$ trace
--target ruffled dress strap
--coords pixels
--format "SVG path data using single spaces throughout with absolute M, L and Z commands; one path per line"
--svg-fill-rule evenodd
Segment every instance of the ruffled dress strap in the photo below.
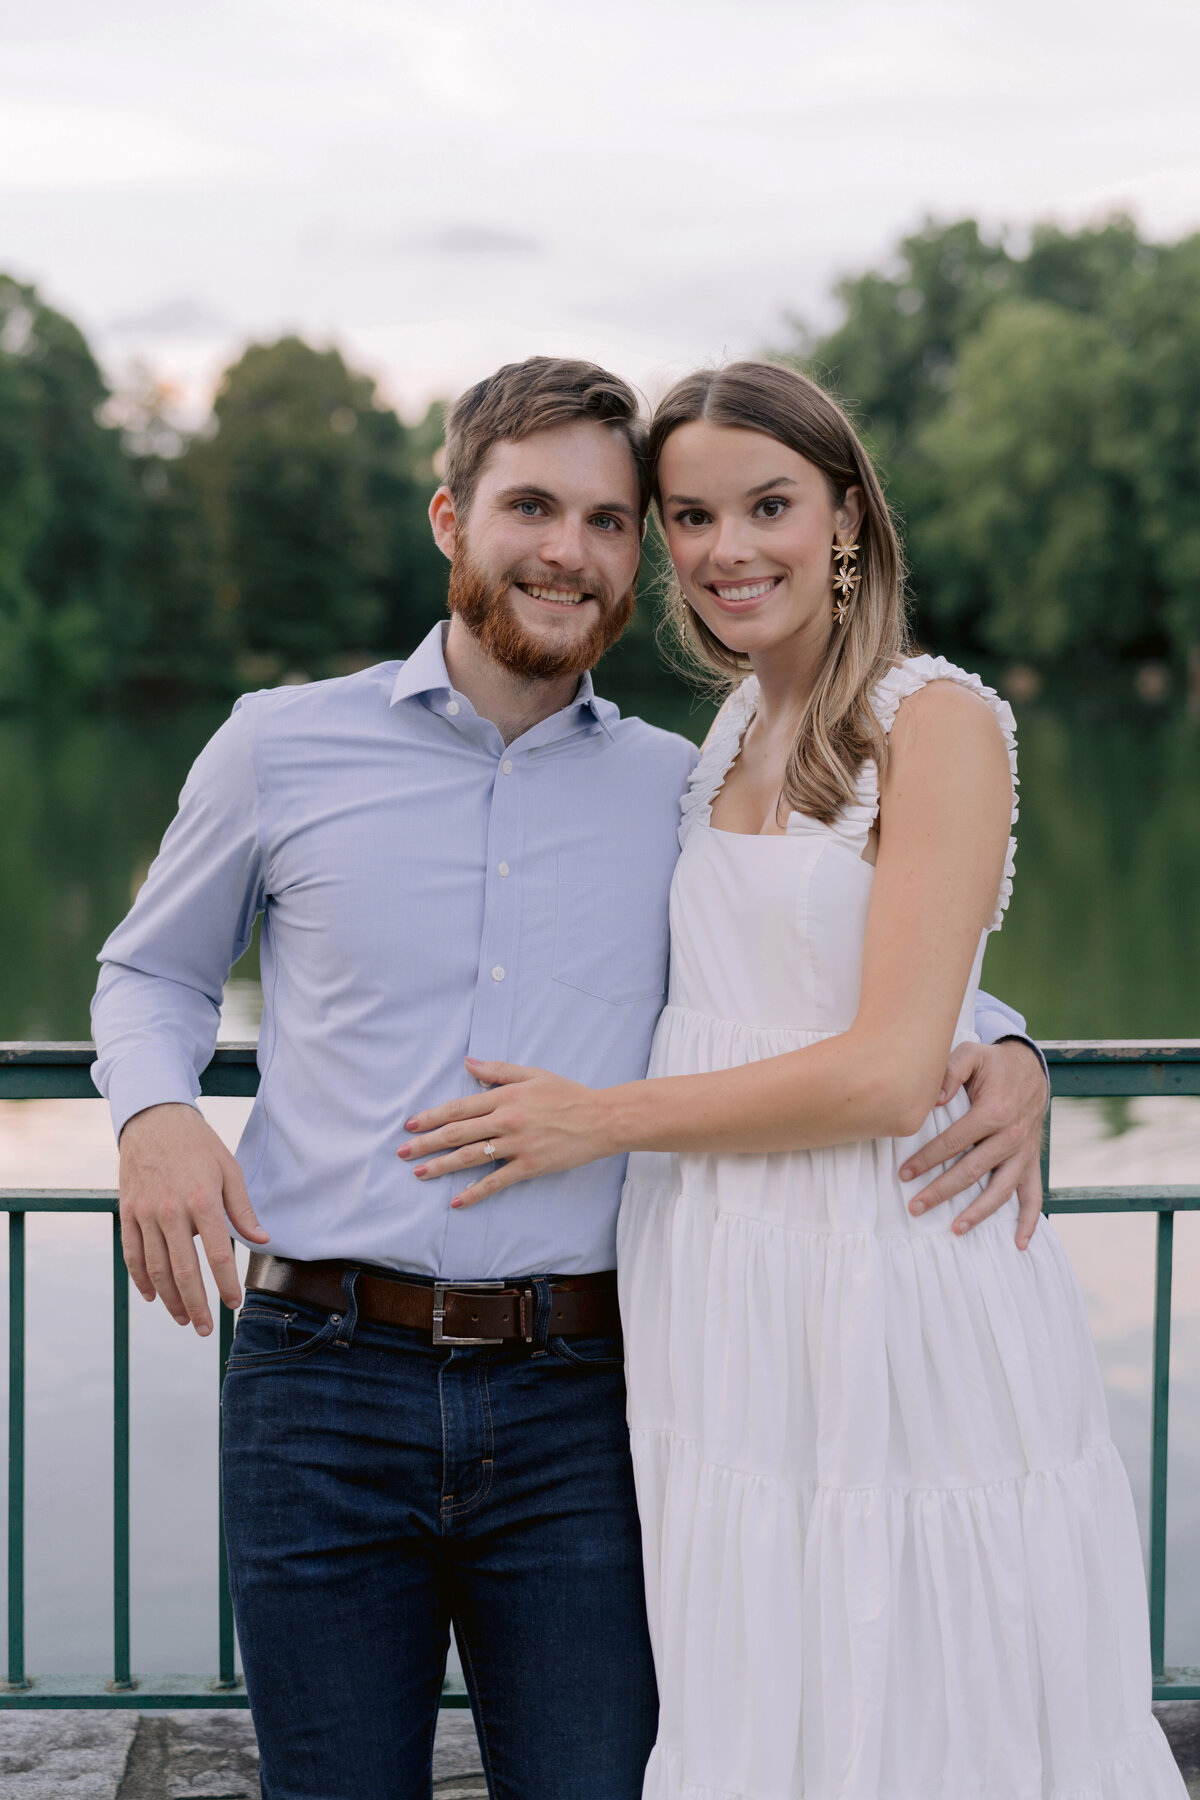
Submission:
M 693 828 L 710 823 L 712 806 L 740 749 L 741 743 L 757 704 L 758 682 L 752 675 L 728 696 L 712 725 L 681 802 L 681 820 L 678 830 L 680 845 L 684 845 Z
M 1001 729 L 1008 753 L 1013 788 L 1012 823 L 1018 818 L 1018 781 L 1015 719 L 1010 706 L 976 674 L 962 670 L 942 657 L 923 655 L 904 660 L 885 675 L 872 694 L 872 706 L 885 732 L 890 732 L 901 701 L 933 681 L 951 680 L 979 695 L 988 705 Z M 867 760 L 860 771 L 856 801 L 843 810 L 860 827 L 865 807 L 870 811 L 867 829 L 875 822 L 879 807 L 878 770 L 872 758 Z M 999 930 L 1012 893 L 1016 839 L 1010 832 L 1003 875 L 995 911 L 987 930 Z

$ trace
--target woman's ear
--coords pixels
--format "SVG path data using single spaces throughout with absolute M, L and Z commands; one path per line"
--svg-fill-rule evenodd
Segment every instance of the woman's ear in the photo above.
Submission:
M 835 524 L 840 534 L 851 541 L 857 540 L 865 513 L 865 501 L 862 488 L 857 485 L 851 485 L 847 490 L 841 505 L 835 511 Z

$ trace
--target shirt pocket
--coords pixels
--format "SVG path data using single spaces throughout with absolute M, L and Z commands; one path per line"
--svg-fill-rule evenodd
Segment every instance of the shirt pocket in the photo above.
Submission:
M 617 862 L 593 856 L 564 853 L 559 855 L 553 979 L 604 1001 L 616 1004 L 664 997 L 668 954 L 667 894 L 646 870 L 632 861 Z

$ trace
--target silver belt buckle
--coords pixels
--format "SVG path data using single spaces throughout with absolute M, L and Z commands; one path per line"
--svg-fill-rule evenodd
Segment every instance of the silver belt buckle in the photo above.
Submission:
M 454 1336 L 446 1334 L 443 1329 L 445 1314 L 445 1298 L 448 1291 L 459 1292 L 492 1292 L 503 1291 L 509 1284 L 503 1280 L 472 1282 L 433 1282 L 433 1314 L 432 1341 L 434 1345 L 467 1346 L 502 1344 L 505 1339 L 474 1336 Z

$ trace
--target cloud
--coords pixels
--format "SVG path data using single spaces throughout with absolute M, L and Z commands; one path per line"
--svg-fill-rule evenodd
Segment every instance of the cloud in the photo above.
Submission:
M 490 257 L 524 257 L 542 255 L 548 247 L 543 240 L 527 234 L 485 224 L 466 222 L 446 227 L 407 235 L 396 243 L 397 248 L 452 258 Z
M 230 320 L 218 312 L 186 297 L 167 300 L 140 313 L 123 315 L 110 321 L 104 330 L 110 338 L 164 339 L 207 338 L 228 334 L 231 329 Z
M 256 172 L 260 162 L 246 153 L 171 122 L 131 108 L 19 98 L 10 94 L 0 98 L 0 186 L 9 189 L 81 188 L 237 177 Z

